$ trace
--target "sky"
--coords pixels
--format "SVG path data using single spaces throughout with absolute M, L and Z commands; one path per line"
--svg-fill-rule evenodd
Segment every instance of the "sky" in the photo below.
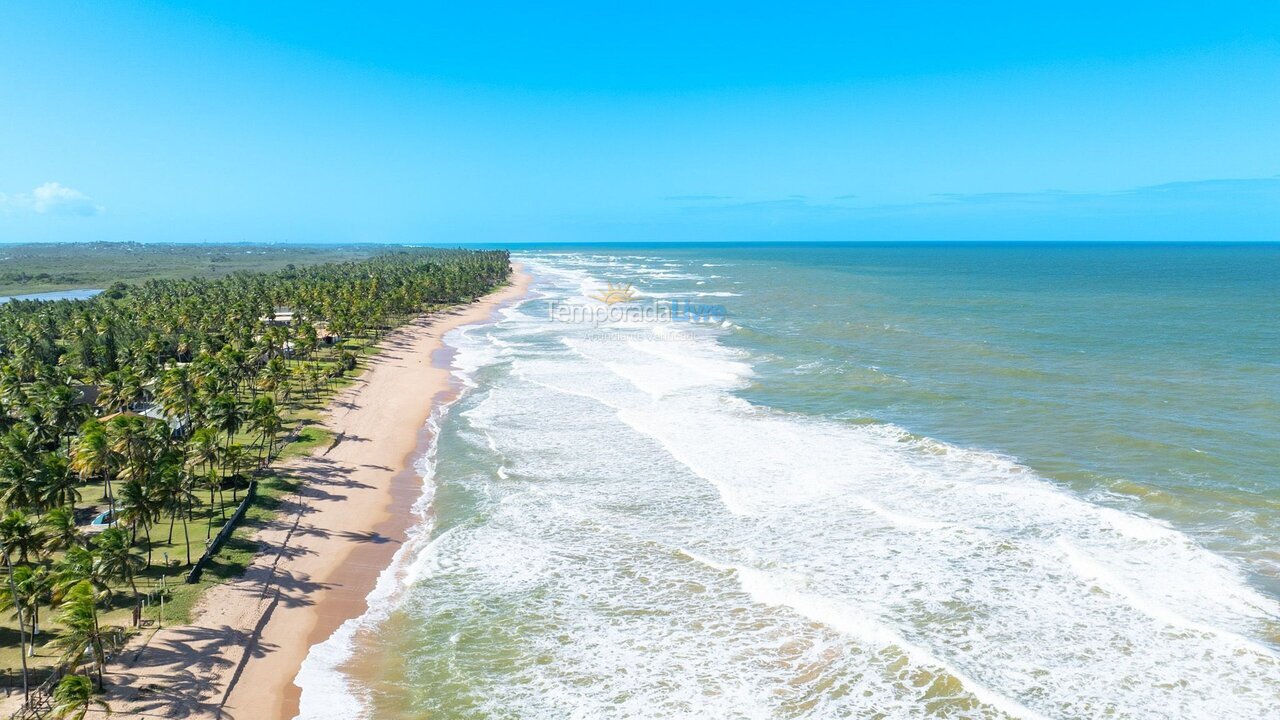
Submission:
M 860 3 L 648 2 L 416 2 L 407 4 L 248 2 L 13 2 L 0 3 L 0 242 L 92 240 L 460 243 L 816 240 L 1280 240 L 1280 4 L 1269 2 Z

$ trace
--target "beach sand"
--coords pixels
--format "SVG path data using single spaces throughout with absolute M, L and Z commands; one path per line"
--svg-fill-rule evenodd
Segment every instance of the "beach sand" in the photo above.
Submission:
M 425 423 L 435 404 L 455 392 L 446 363 L 432 361 L 441 349 L 443 334 L 462 325 L 485 321 L 500 307 L 524 295 L 530 278 L 516 264 L 512 284 L 468 306 L 418 320 L 389 335 L 356 384 L 334 397 L 324 425 L 335 434 L 333 443 L 284 466 L 303 482 L 299 494 L 286 498 L 275 521 L 256 535 L 259 552 L 241 579 L 207 590 L 192 624 L 160 630 L 145 638 L 113 664 L 107 678 L 114 717 L 227 718 L 238 720 L 291 719 L 297 714 L 300 689 L 292 683 L 311 646 L 325 639 L 346 620 L 364 613 L 367 595 L 403 540 L 414 517 L 410 509 L 422 490 L 412 464 L 424 448 Z

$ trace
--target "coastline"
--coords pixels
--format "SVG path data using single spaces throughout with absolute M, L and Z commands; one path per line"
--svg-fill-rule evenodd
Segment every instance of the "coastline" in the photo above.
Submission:
M 439 403 L 453 391 L 448 364 L 434 362 L 446 333 L 458 327 L 487 321 L 498 309 L 525 295 L 531 277 L 513 262 L 512 283 L 471 304 L 409 323 L 388 335 L 356 383 L 332 399 L 324 424 L 335 435 L 332 443 L 280 467 L 302 480 L 299 492 L 283 500 L 275 520 L 255 536 L 259 551 L 240 579 L 209 589 L 201 599 L 197 618 L 191 624 L 158 630 L 108 669 L 109 700 L 117 717 L 270 718 L 289 720 L 297 715 L 301 689 L 293 682 L 311 647 L 366 610 L 366 598 L 402 543 L 415 518 L 410 509 L 422 491 L 413 464 L 431 439 L 425 423 Z

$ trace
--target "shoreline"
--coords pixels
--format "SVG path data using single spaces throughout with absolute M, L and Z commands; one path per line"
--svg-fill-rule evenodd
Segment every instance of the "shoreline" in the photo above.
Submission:
M 530 278 L 519 263 L 512 263 L 511 283 L 473 303 L 410 322 L 388 335 L 357 382 L 333 398 L 323 423 L 334 435 L 334 441 L 280 467 L 301 479 L 299 492 L 282 500 L 275 520 L 255 535 L 259 550 L 241 578 L 209 589 L 200 600 L 198 614 L 191 624 L 158 630 L 108 669 L 109 700 L 117 717 L 175 717 L 292 720 L 298 713 L 301 688 L 293 682 L 312 647 L 330 637 L 344 623 L 365 614 L 369 595 L 403 543 L 416 517 L 411 509 L 423 492 L 414 464 L 433 440 L 426 422 L 437 407 L 455 392 L 449 363 L 436 362 L 445 333 L 462 326 L 490 321 L 497 311 L 526 294 Z

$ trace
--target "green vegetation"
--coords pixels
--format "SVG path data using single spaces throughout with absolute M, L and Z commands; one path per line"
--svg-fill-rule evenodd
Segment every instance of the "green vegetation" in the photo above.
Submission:
M 81 675 L 71 674 L 61 679 L 53 694 L 54 705 L 53 716 L 60 719 L 83 720 L 90 710 L 97 709 L 109 714 L 110 710 L 109 705 L 95 696 L 93 685 L 89 678 Z
M 314 265 L 367 259 L 387 251 L 387 246 L 366 245 L 230 244 L 156 244 L 99 242 L 95 243 L 48 243 L 0 245 L 0 295 L 5 296 L 81 288 L 104 288 L 116 282 L 135 283 L 156 279 L 218 278 L 241 271 L 267 272 Z
M 384 332 L 411 317 L 474 299 L 502 283 L 510 272 L 507 253 L 422 250 L 382 252 L 363 260 L 235 274 L 220 279 L 150 280 L 134 286 L 116 283 L 91 301 L 14 301 L 0 306 L 0 589 L 0 665 L 11 678 L 28 669 L 36 680 L 60 662 L 82 673 L 53 699 L 70 713 L 87 707 L 83 682 L 101 683 L 101 666 L 133 626 L 160 620 L 158 603 L 163 597 L 165 622 L 186 620 L 201 588 L 238 575 L 253 557 L 252 531 L 268 522 L 283 497 L 297 488 L 294 480 L 272 469 L 272 462 L 331 441 L 317 422 L 329 396 L 349 382 Z M 237 505 L 254 477 L 259 490 L 241 525 L 193 586 L 181 582 Z

